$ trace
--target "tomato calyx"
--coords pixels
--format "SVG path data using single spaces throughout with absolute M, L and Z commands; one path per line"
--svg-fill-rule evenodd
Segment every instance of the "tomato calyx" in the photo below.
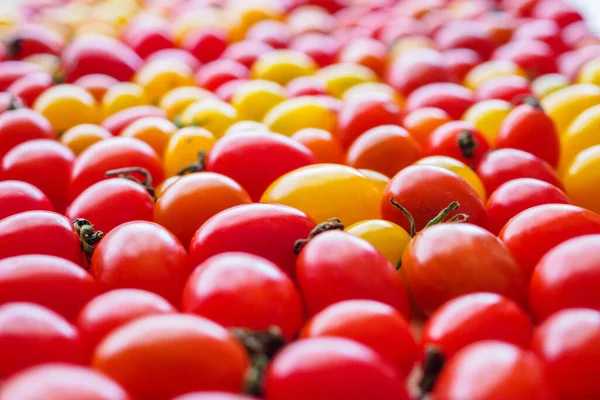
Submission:
M 420 392 L 416 399 L 421 400 L 432 391 L 436 381 L 443 368 L 446 360 L 442 351 L 438 346 L 428 345 L 425 350 L 425 356 L 423 366 L 423 374 L 418 384 Z
M 340 219 L 334 217 L 325 222 L 319 224 L 311 231 L 306 239 L 300 239 L 295 241 L 294 246 L 294 254 L 298 255 L 306 245 L 312 239 L 316 236 L 324 232 L 332 230 L 344 230 L 345 226 Z
M 459 133 L 457 139 L 457 143 L 460 150 L 463 156 L 468 159 L 473 158 L 473 157 L 478 146 L 478 144 L 470 130 L 464 130 Z
M 26 108 L 24 104 L 19 97 L 12 95 L 11 94 L 9 103 L 7 106 L 6 111 L 10 111 L 19 109 L 24 108 Z
M 454 216 L 446 221 L 445 220 L 448 215 L 452 212 L 459 209 L 460 206 L 458 202 L 454 201 L 448 205 L 448 206 L 441 210 L 439 214 L 428 222 L 423 229 L 427 228 L 434 225 L 445 222 L 449 223 L 458 222 L 464 222 L 468 219 L 468 215 L 463 213 Z M 417 234 L 415 222 L 413 217 L 411 213 L 391 196 L 390 199 L 391 204 L 403 213 L 409 221 L 410 225 L 410 237 L 413 238 Z
M 235 328 L 231 330 L 232 334 L 240 341 L 246 350 L 249 356 L 251 364 L 246 376 L 245 393 L 255 396 L 262 396 L 263 392 L 263 382 L 264 374 L 269 363 L 274 357 L 286 344 L 280 328 L 276 326 L 273 326 L 263 331 L 254 331 L 249 329 L 239 328 Z
M 517 106 L 523 104 L 529 105 L 530 106 L 541 111 L 544 111 L 543 107 L 539 100 L 535 97 L 529 94 L 522 94 L 524 95 L 516 96 L 511 102 L 513 106 Z
M 152 177 L 148 170 L 140 167 L 125 167 L 127 168 L 122 168 L 108 171 L 104 174 L 107 178 L 116 177 L 130 180 L 139 184 L 145 188 L 155 202 L 156 200 L 156 196 L 155 189 L 152 185 Z M 136 173 L 141 175 L 145 178 L 142 180 L 138 179 L 135 175 L 132 175 Z
M 86 256 L 88 268 L 90 264 L 93 254 L 95 250 L 95 245 L 104 237 L 104 233 L 101 231 L 96 231 L 93 226 L 91 222 L 85 219 L 81 218 L 75 218 L 72 223 L 76 233 L 79 235 L 80 240 L 81 248 L 85 255 Z
M 181 176 L 185 175 L 189 173 L 201 172 L 205 170 L 206 151 L 203 150 L 198 153 L 197 159 L 198 161 L 185 167 L 178 172 L 176 175 Z
M 23 45 L 23 41 L 22 39 L 18 37 L 14 37 L 7 42 L 6 47 L 7 53 L 6 53 L 8 58 L 11 59 L 15 59 L 17 55 L 21 52 Z

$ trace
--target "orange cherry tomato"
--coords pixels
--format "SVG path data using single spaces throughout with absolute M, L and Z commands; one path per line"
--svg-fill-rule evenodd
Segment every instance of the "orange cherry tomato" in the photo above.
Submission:
M 307 128 L 299 131 L 292 135 L 292 139 L 297 141 L 307 147 L 314 155 L 317 163 L 342 163 L 344 157 L 344 153 L 341 145 L 336 137 L 329 132 L 318 128 Z

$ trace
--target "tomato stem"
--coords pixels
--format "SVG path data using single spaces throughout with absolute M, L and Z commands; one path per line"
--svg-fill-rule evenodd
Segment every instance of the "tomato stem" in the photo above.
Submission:
M 19 109 L 25 107 L 21 100 L 16 96 L 12 95 L 11 94 L 9 103 L 6 109 L 6 111 L 10 111 Z
M 411 213 L 399 203 L 394 200 L 393 195 L 390 199 L 391 204 L 398 209 L 405 215 L 408 220 L 410 224 L 410 230 L 409 234 L 412 239 L 416 234 L 416 228 L 414 219 Z
M 80 240 L 81 248 L 85 255 L 88 263 L 88 269 L 91 262 L 91 259 L 95 250 L 95 245 L 104 237 L 104 233 L 101 231 L 95 231 L 91 222 L 85 219 L 81 218 L 77 218 L 72 222 L 76 232 L 79 236 Z
M 177 175 L 182 176 L 188 173 L 190 173 L 201 172 L 205 170 L 205 166 L 206 152 L 203 150 L 198 153 L 198 161 L 185 167 L 178 172 Z
M 470 130 L 464 130 L 459 133 L 457 140 L 458 146 L 462 154 L 466 158 L 473 158 L 473 157 L 478 145 Z
M 105 174 L 106 177 L 117 177 L 130 180 L 142 185 L 156 202 L 156 196 L 154 187 L 152 185 L 152 177 L 148 170 L 140 167 L 128 167 L 107 171 Z M 144 176 L 144 180 L 143 181 L 139 179 L 133 175 L 135 172 Z
M 440 211 L 440 213 L 435 217 L 427 223 L 427 225 L 423 228 L 426 228 L 443 222 L 448 215 L 453 211 L 457 210 L 460 206 L 458 202 L 454 201 L 455 202 L 450 203 L 447 207 Z
M 436 346 L 428 345 L 425 350 L 425 360 L 423 366 L 423 375 L 418 385 L 420 392 L 416 399 L 423 399 L 426 395 L 432 391 L 436 381 L 445 363 L 445 357 L 441 349 Z
M 312 239 L 316 236 L 324 232 L 331 230 L 344 230 L 344 225 L 340 219 L 334 217 L 325 222 L 318 224 L 309 234 L 308 238 L 296 240 L 294 244 L 294 254 L 298 255 L 306 245 Z
M 535 97 L 529 94 L 524 94 L 516 96 L 515 96 L 511 102 L 513 106 L 517 106 L 521 104 L 526 104 L 543 111 L 543 108 L 539 100 Z

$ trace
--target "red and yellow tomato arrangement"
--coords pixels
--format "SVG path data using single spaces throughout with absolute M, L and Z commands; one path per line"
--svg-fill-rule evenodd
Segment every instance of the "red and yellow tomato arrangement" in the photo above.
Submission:
M 27 0 L 12 14 L 0 20 L 0 400 L 440 400 L 600 400 L 600 40 L 566 0 Z

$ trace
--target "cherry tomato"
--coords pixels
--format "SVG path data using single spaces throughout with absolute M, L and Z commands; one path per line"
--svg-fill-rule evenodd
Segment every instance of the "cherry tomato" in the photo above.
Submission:
M 509 249 L 525 274 L 529 278 L 538 262 L 549 250 L 567 240 L 580 236 L 600 233 L 600 215 L 576 206 L 564 204 L 546 204 L 530 208 L 513 217 L 504 227 L 498 236 Z
M 441 54 L 435 50 L 429 49 L 413 49 L 398 57 L 392 60 L 389 65 L 386 77 L 386 82 L 403 95 L 407 96 L 420 87 L 437 82 L 443 82 L 449 80 L 450 76 Z
M 8 39 L 7 47 L 8 53 L 8 58 L 20 60 L 35 54 L 52 54 L 56 55 L 60 54 L 64 45 L 64 40 L 58 32 L 40 24 L 29 23 L 18 28 Z
M 491 60 L 480 64 L 466 74 L 464 84 L 470 89 L 475 90 L 479 88 L 482 84 L 491 79 L 504 76 L 516 76 L 527 77 L 525 71 L 518 65 L 515 62 L 507 60 Z
M 253 40 L 244 40 L 232 44 L 227 47 L 221 55 L 221 59 L 226 59 L 231 60 L 243 65 L 249 69 L 260 56 L 274 49 L 273 47 L 264 42 Z
M 570 83 L 564 75 L 560 74 L 547 74 L 539 77 L 534 80 L 531 84 L 531 88 L 535 96 L 539 99 L 543 99 L 554 92 L 567 87 Z
M 545 372 L 545 366 L 532 352 L 520 348 L 512 344 L 495 341 L 483 341 L 468 346 L 455 355 L 444 368 L 436 383 L 432 399 L 468 399 L 473 400 L 496 399 L 513 399 L 550 400 L 555 398 L 554 392 L 550 386 L 551 381 Z
M 201 87 L 213 92 L 225 83 L 237 79 L 246 79 L 249 75 L 249 71 L 247 67 L 240 63 L 229 59 L 219 59 L 202 66 L 195 75 L 194 79 L 196 84 Z
M 193 71 L 188 65 L 174 60 L 164 59 L 159 59 L 154 61 L 148 62 L 137 71 L 135 76 L 134 81 L 143 88 L 150 101 L 157 102 L 165 94 L 174 88 L 187 86 L 193 83 L 192 75 Z
M 377 75 L 370 69 L 361 65 L 345 63 L 336 63 L 320 69 L 315 74 L 316 77 L 324 81 L 328 91 L 334 98 L 340 98 L 344 95 L 345 91 L 354 86 L 363 83 L 377 81 Z
M 37 65 L 30 62 L 22 61 L 3 61 L 0 65 L 0 90 L 5 91 L 13 83 L 20 78 L 29 74 L 32 73 L 41 71 L 41 68 Z
M 196 72 L 200 68 L 201 64 L 192 54 L 185 50 L 177 48 L 170 48 L 157 51 L 149 56 L 146 60 L 147 62 L 151 62 L 155 60 L 164 59 L 176 60 L 185 64 L 193 71 Z
M 176 397 L 171 400 L 253 400 L 254 398 L 243 395 L 221 392 L 196 392 L 194 393 L 189 393 Z
M 7 111 L 0 114 L 0 160 L 13 148 L 19 144 L 29 140 L 40 139 L 49 139 L 54 138 L 52 127 L 46 118 L 38 113 L 29 109 L 17 109 Z
M 483 184 L 473 169 L 472 169 L 460 161 L 450 157 L 444 156 L 431 156 L 420 159 L 414 165 L 427 165 L 440 167 L 448 170 L 458 175 L 468 183 L 477 193 L 484 203 L 487 199 L 487 195 Z
M 424 107 L 434 107 L 442 109 L 453 119 L 460 119 L 465 112 L 475 103 L 475 96 L 470 90 L 460 85 L 449 83 L 432 83 L 415 90 L 407 99 L 406 105 L 408 113 Z
M 203 151 L 208 153 L 215 143 L 215 138 L 210 132 L 203 128 L 197 127 L 186 127 L 180 129 L 171 136 L 163 154 L 163 162 L 165 175 L 170 177 L 175 176 L 182 170 L 198 161 L 198 155 Z
M 227 47 L 227 38 L 225 33 L 218 29 L 205 29 L 199 28 L 189 33 L 185 38 L 182 44 L 182 48 L 188 51 L 198 59 L 203 64 L 216 60 L 221 56 Z
M 106 376 L 86 367 L 59 363 L 52 363 L 32 367 L 14 375 L 5 381 L 0 392 L 0 400 L 34 400 L 43 398 L 47 400 L 61 400 L 73 398 L 101 400 L 130 400 L 129 396 L 122 387 Z
M 526 71 L 529 76 L 534 77 L 550 73 L 557 73 L 556 57 L 551 47 L 543 41 L 531 39 L 520 39 L 514 40 L 496 49 L 492 57 L 497 60 L 505 60 L 512 61 Z
M 432 107 L 424 107 L 415 110 L 407 114 L 404 119 L 403 125 L 409 132 L 411 136 L 419 142 L 419 144 L 424 145 L 427 141 L 432 132 L 440 126 L 451 121 L 450 116 L 443 110 Z
M 91 124 L 81 124 L 67 130 L 60 138 L 60 142 L 66 146 L 77 156 L 94 143 L 111 138 L 112 134 L 107 130 L 99 125 Z
M 375 398 L 381 400 L 402 400 L 409 399 L 401 377 L 395 368 L 372 349 L 347 338 L 305 338 L 288 346 L 279 353 L 271 363 L 266 376 L 266 400 L 360 400 L 368 398 Z M 329 377 L 325 382 L 323 376 Z
M 582 20 L 582 16 L 572 7 L 568 4 L 561 1 L 551 0 L 550 1 L 538 2 L 532 10 L 532 17 L 540 19 L 548 19 L 553 20 L 558 23 L 559 26 L 564 27 L 574 22 Z
M 176 313 L 175 308 L 164 298 L 154 293 L 138 289 L 115 289 L 99 295 L 95 297 L 84 306 L 77 319 L 77 326 L 84 337 L 89 347 L 93 349 L 111 332 L 133 320 L 146 316 L 160 314 Z
M 149 144 L 161 158 L 170 139 L 177 129 L 177 127 L 171 122 L 165 119 L 157 117 L 145 117 L 137 120 L 128 125 L 121 133 L 120 135 L 124 137 L 130 137 L 139 139 Z
M 108 117 L 121 111 L 134 107 L 150 104 L 150 101 L 143 88 L 140 84 L 128 82 L 118 82 L 107 90 L 101 101 L 102 110 L 105 117 Z
M 263 258 L 251 254 L 229 252 L 211 257 L 196 268 L 188 280 L 184 289 L 182 300 L 182 311 L 200 315 L 218 323 L 227 328 L 241 328 L 259 331 L 263 331 L 273 327 L 279 328 L 286 339 L 291 340 L 297 335 L 303 323 L 304 312 L 301 298 L 293 282 L 278 266 Z M 253 309 L 252 313 L 248 313 L 248 309 Z
M 345 62 L 357 64 L 365 66 L 374 71 L 377 75 L 382 76 L 387 62 L 387 49 L 385 45 L 378 40 L 370 39 L 356 39 L 348 42 L 341 50 L 338 57 L 340 62 Z
M 568 49 L 563 40 L 561 34 L 561 28 L 555 21 L 547 19 L 540 19 L 538 20 L 534 20 L 526 21 L 520 25 L 514 32 L 513 39 L 533 39 L 542 41 L 548 44 L 556 54 L 560 54 Z
M 236 109 L 229 103 L 216 98 L 207 98 L 190 104 L 178 117 L 178 125 L 186 127 L 189 126 L 199 126 L 206 129 L 218 138 L 222 137 L 229 128 L 236 122 L 238 117 Z
M 263 122 L 273 132 L 280 133 L 289 136 L 303 129 L 312 128 L 322 129 L 332 133 L 335 127 L 337 118 L 336 113 L 332 108 L 328 98 L 324 96 L 301 96 L 295 98 L 289 99 L 280 103 L 271 109 L 264 117 Z
M 236 109 L 238 116 L 241 120 L 247 120 L 262 121 L 267 112 L 287 98 L 283 87 L 271 81 L 257 80 L 252 80 L 240 84 L 234 92 L 231 101 L 232 104 Z
M 85 75 L 81 77 L 74 81 L 74 84 L 81 87 L 90 93 L 94 97 L 97 102 L 101 102 L 103 97 L 110 88 L 115 85 L 119 83 L 119 81 L 112 77 L 107 75 L 101 74 L 92 74 L 88 75 Z
M 147 17 L 128 24 L 123 33 L 123 42 L 133 49 L 140 57 L 145 58 L 158 51 L 165 49 L 169 49 L 173 47 L 173 38 L 168 23 L 160 18 Z
M 67 130 L 77 125 L 87 123 L 94 123 L 98 122 L 99 114 L 95 99 L 92 95 L 82 88 L 78 86 L 70 84 L 61 84 L 52 87 L 41 94 L 36 100 L 33 106 L 34 110 L 48 119 L 56 135 L 59 136 Z
M 26 368 L 39 364 L 54 362 L 61 362 L 77 364 L 85 364 L 89 357 L 81 336 L 77 329 L 61 316 L 43 306 L 29 303 L 14 302 L 0 306 L 0 349 L 4 356 L 0 364 L 0 375 L 3 379 Z
M 288 97 L 296 97 L 308 95 L 327 95 L 327 89 L 324 82 L 312 76 L 301 76 L 290 81 L 286 86 L 286 92 Z
M 341 45 L 340 41 L 333 37 L 326 34 L 314 32 L 310 32 L 295 37 L 290 43 L 289 48 L 306 54 L 310 57 L 322 68 L 335 63 L 340 50 Z
M 542 102 L 543 108 L 553 121 L 557 131 L 560 135 L 564 134 L 575 119 L 584 111 L 593 106 L 600 104 L 600 89 L 598 86 L 589 84 L 575 84 L 556 91 L 544 98 Z
M 563 179 L 567 193 L 572 200 L 574 204 L 584 207 L 595 212 L 600 212 L 600 206 L 597 198 L 595 195 L 595 187 L 589 184 L 593 185 L 598 176 L 598 171 L 597 167 L 600 161 L 600 145 L 595 145 L 579 153 L 568 167 L 564 174 Z
M 0 181 L 0 220 L 9 216 L 28 211 L 38 210 L 45 211 L 54 211 L 52 204 L 43 192 L 36 187 L 26 182 L 13 180 Z
M 533 96 L 532 90 L 529 82 L 527 79 L 520 76 L 501 76 L 499 77 L 491 78 L 487 80 L 479 86 L 476 92 L 476 96 L 479 101 L 493 99 L 497 99 L 511 102 L 525 96 Z
M 449 22 L 436 32 L 435 39 L 437 44 L 443 50 L 459 48 L 467 48 L 475 51 L 484 59 L 488 59 L 491 55 L 495 47 L 493 40 L 489 31 L 484 23 L 480 21 L 470 20 L 459 20 Z
M 125 109 L 116 113 L 107 118 L 102 122 L 102 126 L 114 135 L 119 135 L 128 125 L 137 120 L 146 117 L 156 117 L 167 118 L 166 112 L 160 108 L 153 106 L 138 106 Z
M 7 88 L 7 92 L 17 97 L 28 107 L 32 107 L 38 97 L 46 90 L 54 84 L 52 77 L 48 72 L 38 72 L 34 73 L 31 73 L 20 78 L 15 81 Z
M 494 147 L 499 130 L 502 123 L 515 106 L 505 100 L 492 99 L 478 102 L 468 109 L 461 119 L 471 124 L 483 134 L 489 144 Z
M 427 141 L 424 146 L 424 151 L 426 155 L 445 155 L 456 159 L 475 169 L 489 149 L 489 145 L 485 137 L 470 124 L 462 121 L 453 121 L 444 124 L 433 131 L 429 136 Z
M 483 60 L 479 53 L 473 50 L 466 48 L 455 48 L 444 51 L 442 55 L 443 55 L 450 77 L 450 81 L 456 83 L 462 83 L 465 77 L 469 72 L 473 68 L 480 64 Z
M 342 163 L 344 156 L 344 151 L 336 136 L 325 130 L 314 128 L 307 128 L 298 131 L 291 136 L 292 139 L 307 147 L 314 155 L 316 163 Z
M 117 382 L 135 398 L 158 398 L 165 399 L 196 390 L 221 390 L 229 392 L 240 392 L 249 362 L 243 346 L 226 329 L 207 319 L 198 316 L 178 314 L 146 316 L 129 323 L 109 334 L 98 346 L 94 354 L 92 365 L 95 369 L 109 376 Z

